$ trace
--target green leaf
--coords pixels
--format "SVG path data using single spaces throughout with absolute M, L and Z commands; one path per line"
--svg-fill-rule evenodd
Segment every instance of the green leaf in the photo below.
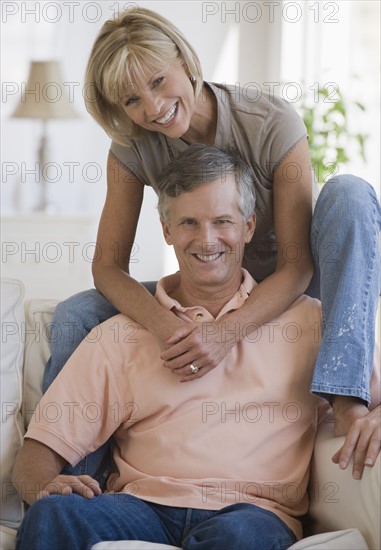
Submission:
M 313 92 L 323 99 L 311 106 L 305 104 L 306 98 L 311 96 L 303 85 L 305 90 L 302 94 L 303 99 L 297 107 L 307 129 L 312 163 L 315 177 L 320 183 L 324 183 L 332 174 L 332 163 L 344 164 L 349 161 L 347 150 L 348 145 L 353 141 L 357 144 L 359 156 L 365 161 L 366 155 L 366 141 L 368 136 L 362 133 L 354 134 L 349 133 L 347 124 L 348 110 L 349 103 L 340 89 L 335 90 L 335 98 L 339 100 L 334 102 L 329 100 L 332 90 L 324 87 Z M 359 101 L 354 101 L 350 104 L 364 112 L 367 108 Z

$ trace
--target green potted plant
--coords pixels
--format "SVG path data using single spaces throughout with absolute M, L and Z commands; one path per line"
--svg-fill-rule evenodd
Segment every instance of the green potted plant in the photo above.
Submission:
M 296 106 L 304 121 L 308 132 L 312 165 L 317 182 L 322 185 L 331 177 L 338 173 L 340 166 L 350 161 L 349 150 L 354 146 L 361 158 L 365 161 L 365 144 L 368 136 L 363 133 L 351 133 L 348 128 L 348 111 L 349 103 L 335 83 L 329 83 L 322 87 L 316 83 L 308 89 L 312 91 L 303 93 L 301 101 Z M 357 100 L 350 104 L 354 109 L 365 111 L 364 105 Z

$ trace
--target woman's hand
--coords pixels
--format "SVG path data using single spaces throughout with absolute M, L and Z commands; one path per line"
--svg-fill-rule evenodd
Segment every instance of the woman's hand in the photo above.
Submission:
M 381 448 L 381 404 L 369 412 L 365 406 L 358 402 L 351 401 L 353 403 L 347 402 L 340 407 L 341 416 L 337 416 L 337 412 L 335 412 L 335 435 L 346 435 L 343 446 L 333 455 L 332 461 L 340 466 L 341 469 L 346 469 L 353 456 L 353 465 L 352 474 L 354 479 L 361 479 L 365 465 L 369 467 L 374 465 Z M 333 407 L 335 411 L 336 403 Z
M 225 357 L 237 340 L 237 336 L 232 332 L 227 331 L 225 323 L 221 320 L 202 323 L 187 323 L 176 331 L 166 342 L 170 347 L 162 353 L 161 357 L 164 362 L 164 366 L 180 377 L 180 382 L 185 382 L 194 380 L 203 376 L 217 366 Z M 197 372 L 192 375 L 190 364 L 198 368 Z
M 69 495 L 75 493 L 87 499 L 90 499 L 102 493 L 102 492 L 97 481 L 91 477 L 87 475 L 74 476 L 70 475 L 58 475 L 39 492 L 37 496 L 37 500 L 52 494 Z

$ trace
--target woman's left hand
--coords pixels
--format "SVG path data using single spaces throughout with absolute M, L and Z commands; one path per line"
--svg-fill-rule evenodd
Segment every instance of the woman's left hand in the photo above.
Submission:
M 180 377 L 180 382 L 185 382 L 194 380 L 203 376 L 217 366 L 225 357 L 237 340 L 235 335 L 224 330 L 225 324 L 214 321 L 201 323 L 187 323 L 185 327 L 179 329 L 166 342 L 170 347 L 162 353 L 161 357 L 164 362 L 164 366 Z M 197 372 L 192 374 L 191 365 L 197 368 Z

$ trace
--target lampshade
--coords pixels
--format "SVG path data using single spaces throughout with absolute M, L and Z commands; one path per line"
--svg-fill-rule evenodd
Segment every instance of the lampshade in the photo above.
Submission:
M 33 118 L 45 120 L 54 119 L 64 119 L 77 118 L 78 116 L 69 100 L 65 86 L 64 86 L 59 62 L 55 60 L 49 61 L 35 61 L 31 62 L 28 79 L 26 86 L 22 88 L 22 97 L 20 102 L 12 116 L 20 118 Z

